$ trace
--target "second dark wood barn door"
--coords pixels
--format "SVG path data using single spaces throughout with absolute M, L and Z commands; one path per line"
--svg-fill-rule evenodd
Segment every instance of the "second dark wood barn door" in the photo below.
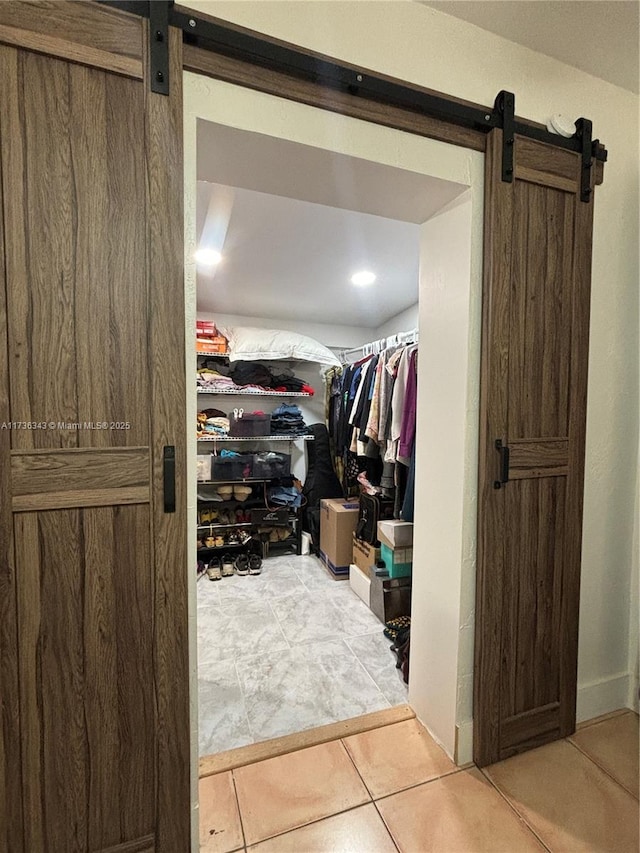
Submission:
M 481 766 L 573 732 L 575 719 L 579 592 L 581 544 L 592 217 L 593 204 L 579 201 L 579 155 L 516 137 L 514 182 L 501 181 L 501 131 L 495 131 L 488 142 L 487 161 L 482 367 L 474 737 L 474 758 Z

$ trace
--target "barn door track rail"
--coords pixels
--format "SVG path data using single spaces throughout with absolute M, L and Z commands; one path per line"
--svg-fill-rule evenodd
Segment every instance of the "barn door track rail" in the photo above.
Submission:
M 514 173 L 514 152 L 517 135 L 579 153 L 581 157 L 581 200 L 588 203 L 592 195 L 591 180 L 592 158 L 606 163 L 608 151 L 598 140 L 592 140 L 592 122 L 584 117 L 576 120 L 576 133 L 569 138 L 550 133 L 546 128 L 515 118 L 515 94 L 505 91 L 499 92 L 492 108 L 457 100 L 442 94 L 417 89 L 370 72 L 356 70 L 333 60 L 312 55 L 289 45 L 277 43 L 253 33 L 241 31 L 223 22 L 200 17 L 174 4 L 173 0 L 97 0 L 103 4 L 150 19 L 150 84 L 153 91 L 164 95 L 169 93 L 168 50 L 168 26 L 182 30 L 184 43 L 238 59 L 256 66 L 256 75 L 263 69 L 274 70 L 359 97 L 400 107 L 459 126 L 487 133 L 496 127 L 503 130 L 502 181 L 512 182 Z

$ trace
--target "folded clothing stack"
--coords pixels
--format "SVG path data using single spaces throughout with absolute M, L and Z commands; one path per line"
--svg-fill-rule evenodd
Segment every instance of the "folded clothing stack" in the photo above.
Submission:
M 268 491 L 268 503 L 272 506 L 278 506 L 298 508 L 302 505 L 302 495 L 300 491 L 293 486 L 289 487 L 283 486 L 271 486 Z
M 271 417 L 271 435 L 297 436 L 306 435 L 309 431 L 304 421 L 301 410 L 297 405 L 287 404 L 283 403 L 272 412 Z

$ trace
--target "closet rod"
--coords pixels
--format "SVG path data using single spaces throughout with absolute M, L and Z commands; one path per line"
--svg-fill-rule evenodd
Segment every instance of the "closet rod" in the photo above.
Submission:
M 417 343 L 419 335 L 417 328 L 406 332 L 402 332 L 374 341 L 353 348 L 340 350 L 339 358 L 344 363 L 349 355 L 360 352 L 364 355 L 378 354 L 384 350 L 393 346 L 399 346 L 407 344 Z

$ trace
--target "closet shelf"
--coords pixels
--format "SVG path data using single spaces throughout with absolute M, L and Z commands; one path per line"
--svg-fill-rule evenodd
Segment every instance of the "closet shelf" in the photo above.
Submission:
M 271 477 L 272 478 L 248 478 L 224 479 L 204 481 L 197 481 L 197 486 L 206 485 L 237 484 L 252 483 L 261 483 L 268 482 L 275 478 Z M 216 498 L 209 499 L 215 502 L 223 502 L 225 501 L 220 501 Z M 207 498 L 198 498 L 204 500 L 210 500 Z
M 197 527 L 198 531 L 205 531 L 216 528 L 228 528 L 245 527 L 249 527 L 256 526 L 249 522 L 243 522 L 229 523 L 227 524 L 215 522 L 210 524 L 199 524 Z
M 242 548 L 246 547 L 246 543 L 244 544 L 239 543 L 237 544 L 230 544 L 229 543 L 219 546 L 205 547 L 201 547 L 197 548 L 197 554 L 205 552 L 220 550 L 233 549 Z
M 225 442 L 264 441 L 272 442 L 273 441 L 281 441 L 294 442 L 299 440 L 308 441 L 314 440 L 314 436 L 310 435 L 288 436 L 280 435 L 258 436 L 239 436 L 241 437 L 211 435 L 211 437 L 207 436 L 199 436 L 197 439 L 198 442 L 217 442 L 221 441 Z
M 228 389 L 224 390 L 208 389 L 198 386 L 197 391 L 198 394 L 214 395 L 229 395 L 252 396 L 261 396 L 287 398 L 290 397 L 308 397 L 313 396 L 307 392 L 289 392 L 261 390 L 237 389 Z

